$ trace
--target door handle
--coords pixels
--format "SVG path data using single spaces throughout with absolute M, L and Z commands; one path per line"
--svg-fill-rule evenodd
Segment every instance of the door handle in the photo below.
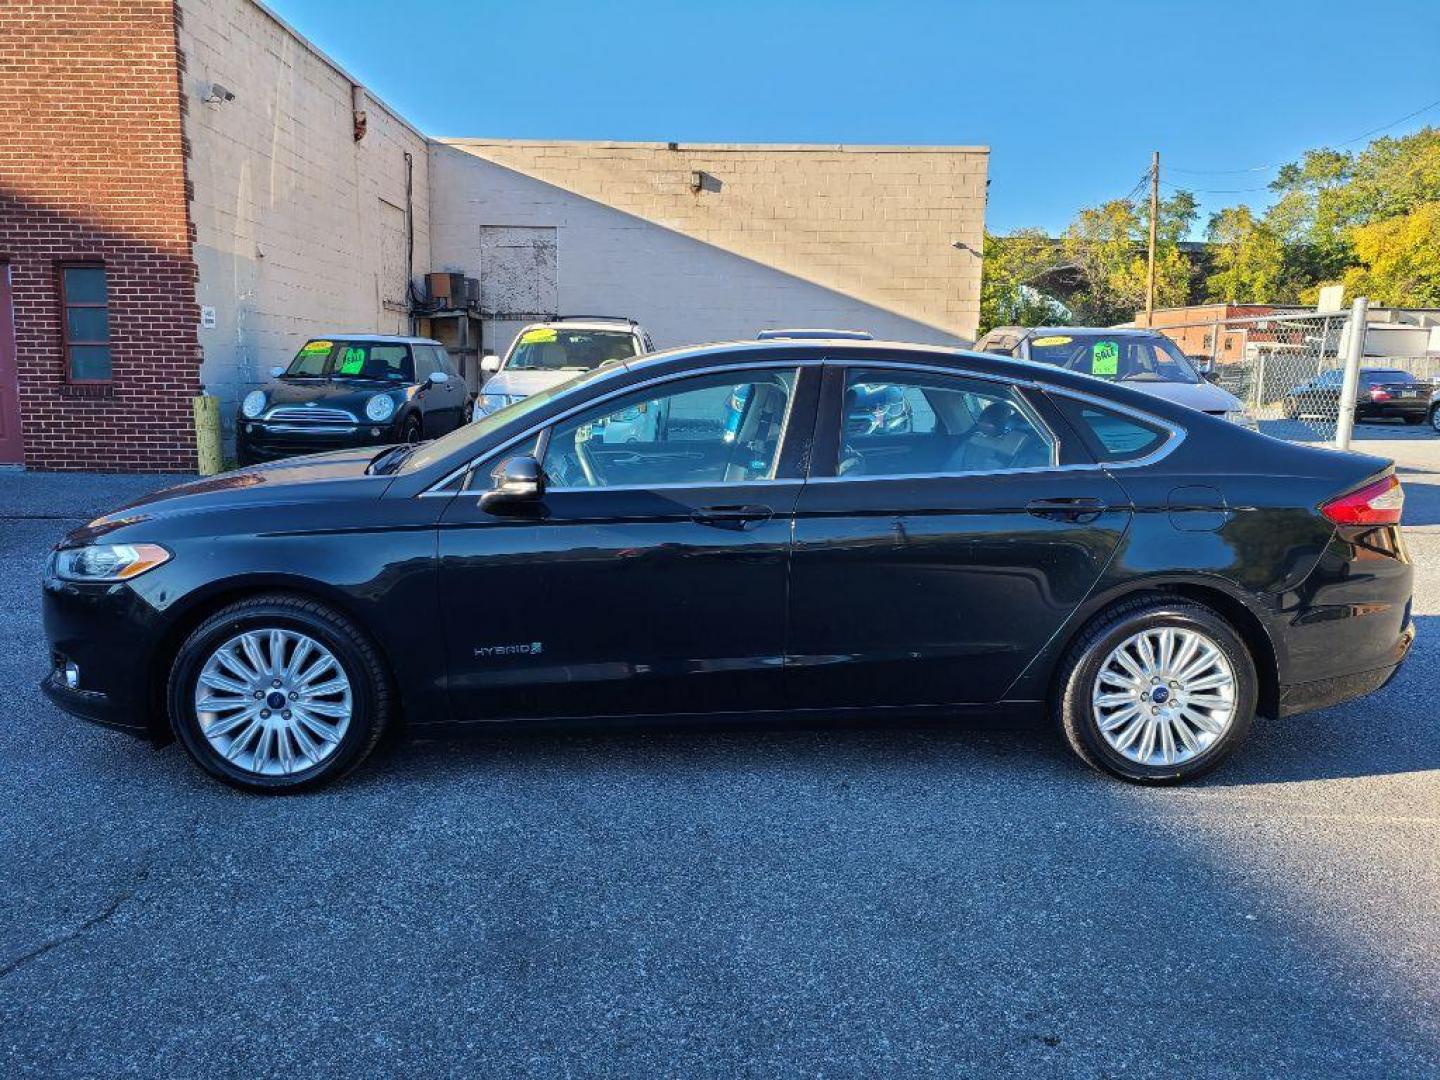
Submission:
M 1055 520 L 1075 522 L 1086 522 L 1095 520 L 1108 508 L 1107 504 L 1099 499 L 1087 497 L 1073 498 L 1038 499 L 1028 502 L 1025 510 L 1033 516 Z
M 725 528 L 744 529 L 755 523 L 767 520 L 774 515 L 771 507 L 760 505 L 721 505 L 696 509 L 691 514 L 692 519 L 697 523 Z

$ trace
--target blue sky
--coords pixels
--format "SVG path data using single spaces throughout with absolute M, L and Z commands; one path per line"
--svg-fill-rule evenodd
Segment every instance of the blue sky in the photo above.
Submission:
M 1364 6 L 1319 0 L 1194 0 L 861 3 L 856 0 L 611 2 L 462 0 L 269 0 L 280 14 L 429 135 L 697 141 L 983 144 L 992 148 L 987 226 L 1001 233 L 1028 224 L 1059 231 L 1078 207 L 1129 193 L 1160 149 L 1163 180 L 1198 191 L 1204 213 L 1240 200 L 1263 205 L 1270 172 L 1179 172 L 1185 170 L 1237 170 L 1295 159 L 1306 148 L 1348 140 L 1440 98 L 1440 0 L 1372 0 Z M 1438 106 L 1388 131 L 1397 135 L 1440 120 Z

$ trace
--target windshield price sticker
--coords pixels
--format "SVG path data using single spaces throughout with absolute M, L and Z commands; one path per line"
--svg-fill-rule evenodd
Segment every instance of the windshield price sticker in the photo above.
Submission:
M 306 356 L 318 354 L 328 354 L 333 347 L 333 342 L 323 340 L 309 341 L 300 349 L 300 356 Z
M 1049 336 L 1035 339 L 1034 339 L 1031 344 L 1039 347 L 1064 345 L 1072 342 L 1073 338 L 1066 336 Z
M 544 343 L 555 342 L 557 338 L 557 331 L 552 328 L 537 328 L 526 332 L 521 339 L 522 344 Z
M 345 375 L 359 374 L 363 370 L 365 363 L 365 352 L 362 347 L 350 346 L 343 351 L 339 369 L 340 374 Z
M 1092 348 L 1092 354 L 1091 373 L 1096 376 L 1107 375 L 1115 376 L 1118 372 L 1118 346 L 1117 342 L 1101 341 L 1095 343 Z

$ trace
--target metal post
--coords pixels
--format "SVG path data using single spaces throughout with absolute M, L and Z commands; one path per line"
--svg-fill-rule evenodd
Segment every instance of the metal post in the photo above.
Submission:
M 1366 339 L 1368 302 L 1365 297 L 1357 297 L 1353 303 L 1350 319 L 1351 333 L 1347 344 L 1335 439 L 1337 448 L 1344 450 L 1349 448 L 1353 431 L 1359 373 Z
M 1160 156 L 1158 150 L 1152 154 L 1149 226 L 1148 235 L 1146 304 L 1146 327 L 1153 327 L 1153 318 L 1155 283 L 1156 233 L 1157 228 Z

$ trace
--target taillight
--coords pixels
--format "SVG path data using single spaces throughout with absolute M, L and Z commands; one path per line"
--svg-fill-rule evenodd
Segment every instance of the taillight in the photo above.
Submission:
M 1325 503 L 1319 508 L 1326 518 L 1339 525 L 1394 525 L 1400 523 L 1404 502 L 1404 491 L 1398 478 L 1393 474 Z
M 1382 402 L 1390 399 L 1391 395 L 1387 390 L 1377 388 L 1370 391 L 1370 396 L 1373 402 Z

